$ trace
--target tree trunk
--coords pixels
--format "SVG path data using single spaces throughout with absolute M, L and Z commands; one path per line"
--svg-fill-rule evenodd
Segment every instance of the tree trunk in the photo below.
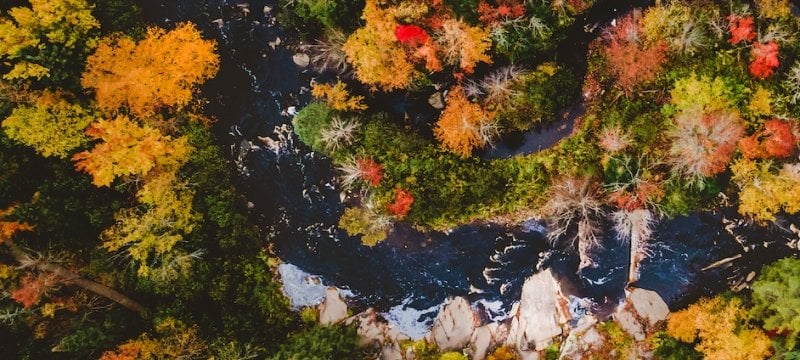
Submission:
M 84 278 L 62 266 L 50 263 L 37 262 L 35 266 L 37 270 L 53 274 L 61 278 L 63 282 L 75 285 L 83 289 L 113 301 L 143 317 L 147 316 L 147 309 L 134 300 L 123 294 L 109 287 L 94 281 Z M 20 263 L 26 262 L 30 257 L 20 248 L 9 239 L 4 242 L 7 245 L 16 261 Z

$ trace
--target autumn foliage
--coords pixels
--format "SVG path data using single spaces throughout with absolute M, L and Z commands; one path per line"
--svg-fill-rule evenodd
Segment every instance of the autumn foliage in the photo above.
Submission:
M 726 301 L 718 297 L 710 299 L 703 299 L 685 309 L 671 314 L 668 319 L 667 330 L 669 335 L 681 341 L 689 343 L 697 343 L 695 349 L 702 353 L 705 359 L 720 360 L 762 360 L 771 354 L 771 341 L 763 331 L 746 326 L 747 311 L 742 306 L 738 298 Z
M 409 25 L 405 25 L 399 24 L 395 29 L 395 35 L 398 41 L 404 44 L 407 44 L 413 46 L 418 46 L 426 43 L 430 38 L 426 31 L 422 28 L 413 24 Z
M 785 158 L 790 156 L 796 147 L 797 141 L 792 131 L 792 126 L 788 121 L 777 119 L 773 119 L 766 122 L 764 130 L 740 140 L 739 145 L 743 155 L 749 159 Z
M 56 282 L 55 275 L 47 275 L 43 274 L 38 276 L 28 272 L 20 281 L 19 287 L 11 293 L 11 298 L 23 305 L 24 308 L 29 308 L 39 303 L 41 298 Z
M 124 107 L 130 113 L 142 118 L 153 115 L 161 108 L 182 108 L 189 104 L 198 85 L 216 74 L 219 64 L 214 41 L 202 39 L 200 33 L 192 23 L 181 24 L 170 32 L 159 28 L 149 28 L 146 37 L 137 43 L 133 39 L 123 36 L 112 37 L 103 39 L 93 55 L 89 57 L 81 82 L 84 87 L 95 91 L 97 104 L 104 111 L 115 112 Z
M 729 40 L 729 44 L 736 44 L 743 41 L 748 42 L 752 41 L 756 36 L 754 29 L 754 22 L 751 16 L 741 17 L 735 15 L 731 15 L 727 17 L 729 24 L 729 29 L 731 33 L 731 37 Z
M 482 133 L 482 129 L 489 125 L 492 119 L 479 105 L 468 100 L 459 85 L 450 90 L 446 100 L 446 106 L 435 126 L 434 131 L 435 136 L 445 148 L 463 157 L 469 157 L 474 149 L 484 147 L 486 140 Z
M 397 188 L 396 190 L 394 202 L 386 206 L 389 213 L 396 216 L 401 219 L 405 217 L 409 212 L 414 202 L 414 198 L 412 194 L 408 191 L 401 188 Z
M 737 143 L 744 133 L 744 129 L 736 113 L 721 111 L 703 114 L 693 112 L 680 114 L 675 119 L 675 127 L 671 132 L 673 142 L 670 151 L 671 161 L 676 169 L 685 176 L 691 178 L 697 178 L 713 176 L 721 172 L 725 169 L 733 154 Z
M 751 74 L 759 78 L 768 78 L 780 64 L 778 57 L 778 45 L 773 40 L 766 43 L 753 43 L 751 52 L 754 60 L 750 63 L 749 68 Z
M 641 27 L 637 18 L 632 14 L 622 18 L 607 36 L 608 46 L 604 49 L 611 70 L 617 78 L 618 85 L 627 93 L 631 93 L 634 87 L 642 83 L 652 81 L 655 77 L 666 59 L 667 45 L 662 41 L 649 45 L 640 44 L 638 35 Z
M 109 186 L 114 179 L 121 176 L 146 175 L 150 170 L 159 165 L 173 165 L 183 163 L 189 154 L 190 148 L 186 138 L 173 139 L 169 136 L 162 135 L 158 130 L 145 126 L 140 126 L 124 116 L 119 116 L 112 120 L 101 120 L 92 124 L 86 132 L 91 138 L 102 141 L 89 151 L 84 151 L 73 156 L 77 170 L 86 172 L 91 175 L 96 186 Z
M 380 164 L 369 158 L 362 158 L 357 160 L 357 165 L 359 172 L 360 178 L 372 186 L 377 186 L 383 178 L 383 166 Z
M 491 1 L 497 4 L 494 5 L 486 1 L 480 1 L 477 9 L 479 16 L 479 20 L 485 24 L 491 26 L 503 21 L 506 20 L 519 18 L 525 16 L 525 5 L 518 1 L 508 0 Z

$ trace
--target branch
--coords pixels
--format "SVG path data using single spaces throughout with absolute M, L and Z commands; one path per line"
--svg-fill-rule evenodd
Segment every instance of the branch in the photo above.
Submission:
M 40 271 L 50 273 L 55 275 L 62 279 L 65 283 L 73 284 L 83 289 L 113 301 L 143 317 L 147 317 L 148 312 L 146 308 L 137 302 L 122 293 L 100 283 L 84 278 L 62 266 L 51 263 L 41 262 L 37 262 L 35 268 Z M 17 262 L 22 263 L 26 261 L 29 257 L 26 253 L 9 239 L 4 242 Z

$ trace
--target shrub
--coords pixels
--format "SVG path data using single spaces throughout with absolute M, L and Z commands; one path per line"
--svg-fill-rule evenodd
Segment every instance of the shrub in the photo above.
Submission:
M 312 102 L 305 107 L 296 114 L 292 122 L 295 132 L 301 141 L 309 146 L 316 151 L 325 151 L 326 147 L 322 137 L 322 131 L 328 127 L 332 121 L 333 117 L 333 110 L 328 106 L 324 104 L 316 102 Z
M 358 337 L 356 327 L 352 326 L 346 326 L 335 325 L 331 326 L 316 326 L 290 336 L 287 343 L 284 344 L 278 352 L 269 358 L 271 360 L 292 360 L 296 359 L 319 360 L 339 359 L 344 360 L 361 360 L 360 346 L 358 344 Z

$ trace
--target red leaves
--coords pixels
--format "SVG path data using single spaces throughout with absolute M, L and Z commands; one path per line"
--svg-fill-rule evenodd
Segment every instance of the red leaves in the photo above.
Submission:
M 478 6 L 479 20 L 488 25 L 493 25 L 503 20 L 520 18 L 525 15 L 525 6 L 514 1 L 496 0 L 497 6 L 493 6 L 485 1 L 481 1 Z
M 424 44 L 429 40 L 429 36 L 425 30 L 418 26 L 411 24 L 413 25 L 398 25 L 395 29 L 395 35 L 398 41 L 402 42 L 401 43 L 413 46 L 419 46 Z
M 753 62 L 750 64 L 749 69 L 751 74 L 759 78 L 765 78 L 770 76 L 779 65 L 778 54 L 778 45 L 773 41 L 766 43 L 754 43 L 751 51 L 754 58 Z
M 35 276 L 29 272 L 21 279 L 19 288 L 11 293 L 11 298 L 23 305 L 24 308 L 29 308 L 39 302 L 41 297 L 55 282 L 55 276 Z
M 784 158 L 789 157 L 793 152 L 796 147 L 797 140 L 792 132 L 792 126 L 789 122 L 777 119 L 773 119 L 766 122 L 764 130 L 751 136 L 741 139 L 739 143 L 739 146 L 744 156 L 749 159 Z
M 617 84 L 629 95 L 636 86 L 653 80 L 657 74 L 666 58 L 667 46 L 661 41 L 646 47 L 637 42 L 639 27 L 638 21 L 632 14 L 620 19 L 607 37 L 608 45 L 605 50 L 605 54 L 612 72 L 617 76 Z
M 357 164 L 359 171 L 360 178 L 372 186 L 377 186 L 382 179 L 383 175 L 383 165 L 379 164 L 373 160 L 369 158 L 365 158 L 363 159 L 358 159 Z
M 735 15 L 731 15 L 727 17 L 729 24 L 729 28 L 731 32 L 731 37 L 729 40 L 729 44 L 736 44 L 742 41 L 749 42 L 755 38 L 756 34 L 754 30 L 753 18 L 749 16 L 745 17 L 739 17 Z
M 401 188 L 397 188 L 395 196 L 395 201 L 387 206 L 389 213 L 396 216 L 401 219 L 405 217 L 409 212 L 414 201 L 413 195 L 408 191 L 404 190 Z

